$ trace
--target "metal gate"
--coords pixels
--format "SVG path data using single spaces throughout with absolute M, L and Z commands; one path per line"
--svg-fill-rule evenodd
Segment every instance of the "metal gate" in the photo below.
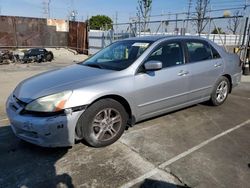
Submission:
M 78 53 L 82 53 L 87 54 L 88 52 L 88 33 L 87 24 L 82 22 L 74 22 L 70 21 L 69 24 L 69 28 L 68 43 L 68 47 L 73 49 L 77 51 Z

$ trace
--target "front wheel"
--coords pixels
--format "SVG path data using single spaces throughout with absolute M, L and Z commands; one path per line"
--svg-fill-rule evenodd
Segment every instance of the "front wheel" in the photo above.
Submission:
M 212 93 L 211 96 L 210 102 L 213 104 L 211 105 L 218 106 L 224 103 L 228 95 L 230 89 L 230 85 L 229 81 L 226 77 L 222 76 L 216 83 Z
M 118 102 L 112 99 L 103 99 L 96 102 L 89 107 L 81 116 L 78 121 L 76 128 L 76 138 L 84 138 L 91 146 L 96 147 L 101 147 L 109 145 L 113 143 L 119 139 L 123 133 L 125 129 L 127 122 L 127 115 L 126 111 L 122 105 Z

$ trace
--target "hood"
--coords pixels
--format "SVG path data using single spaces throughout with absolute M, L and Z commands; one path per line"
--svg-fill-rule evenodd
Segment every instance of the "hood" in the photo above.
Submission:
M 68 90 L 73 90 L 80 86 L 81 87 L 92 84 L 99 82 L 97 81 L 102 81 L 110 74 L 116 72 L 116 71 L 94 68 L 76 64 L 76 65 L 69 66 L 65 68 L 60 69 L 47 72 L 34 76 L 23 81 L 17 86 L 13 93 L 16 97 L 22 101 L 27 103 L 37 98 L 52 94 L 57 93 Z

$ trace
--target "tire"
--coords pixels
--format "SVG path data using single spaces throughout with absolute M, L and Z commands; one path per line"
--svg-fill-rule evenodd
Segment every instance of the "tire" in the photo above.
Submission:
M 222 76 L 216 83 L 211 95 L 210 103 L 214 106 L 218 106 L 224 103 L 227 98 L 228 95 L 230 90 L 230 85 L 229 81 L 226 77 Z
M 102 147 L 107 146 L 113 143 L 119 139 L 123 133 L 127 124 L 128 115 L 126 111 L 122 105 L 118 102 L 112 99 L 103 99 L 96 102 L 86 109 L 80 117 L 77 124 L 75 131 L 76 135 L 76 139 L 84 139 L 90 145 L 94 147 Z
M 42 63 L 43 61 L 43 57 L 41 55 L 37 55 L 39 56 L 36 56 L 36 60 L 34 60 L 38 63 Z
M 52 62 L 50 61 L 52 61 L 54 57 L 52 52 L 48 52 L 48 54 L 46 56 L 46 61 Z

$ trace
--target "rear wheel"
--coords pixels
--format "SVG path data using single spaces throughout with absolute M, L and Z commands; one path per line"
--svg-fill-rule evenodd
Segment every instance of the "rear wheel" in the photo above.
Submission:
M 81 116 L 78 121 L 76 128 L 76 138 L 84 138 L 91 146 L 96 147 L 101 147 L 109 145 L 113 143 L 120 138 L 124 131 L 127 123 L 127 114 L 123 106 L 118 102 L 112 99 L 103 99 L 98 101 L 89 107 Z
M 52 61 L 54 57 L 52 52 L 49 52 L 46 56 L 46 61 L 52 62 L 50 61 Z
M 210 101 L 212 105 L 217 106 L 218 106 L 224 103 L 227 97 L 230 90 L 230 85 L 229 81 L 226 77 L 222 76 L 216 83 L 212 93 L 211 96 L 211 97 Z

